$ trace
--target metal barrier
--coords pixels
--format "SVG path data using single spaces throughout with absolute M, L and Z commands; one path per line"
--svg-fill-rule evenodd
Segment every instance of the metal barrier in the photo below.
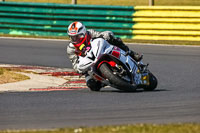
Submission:
M 80 21 L 84 23 L 88 29 L 91 28 L 100 31 L 110 30 L 114 32 L 115 35 L 124 38 L 140 39 L 159 40 L 185 40 L 200 41 L 200 7 L 160 7 L 138 6 L 134 7 L 128 6 L 105 6 L 83 5 L 69 5 L 61 4 L 39 3 L 26 3 L 4 2 L 0 2 L 0 34 L 22 35 L 43 36 L 66 36 L 67 27 L 71 22 L 76 21 Z

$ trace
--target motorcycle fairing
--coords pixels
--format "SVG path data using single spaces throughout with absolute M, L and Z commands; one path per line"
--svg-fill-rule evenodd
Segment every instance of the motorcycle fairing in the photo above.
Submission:
M 141 84 L 141 74 L 136 72 L 140 69 L 137 67 L 137 65 L 136 61 L 135 61 L 129 56 L 130 55 L 126 56 L 125 51 L 122 50 L 118 48 L 120 52 L 119 58 L 120 56 L 119 60 L 123 62 L 124 65 L 125 63 L 126 67 L 131 74 L 133 79 L 134 83 L 138 85 L 139 84 Z M 114 47 L 112 51 L 113 54 L 113 51 L 117 51 L 115 47 Z M 115 55 L 114 57 L 116 57 Z
M 111 54 L 112 55 L 116 57 L 116 58 L 120 58 L 120 49 L 119 48 L 115 46 L 112 51 Z
M 99 64 L 100 62 L 104 60 L 109 61 L 113 60 L 114 61 L 117 63 L 119 63 L 124 66 L 124 67 L 128 73 L 129 81 L 132 83 L 137 84 L 141 84 L 141 74 L 137 73 L 138 69 L 136 62 L 128 55 L 127 57 L 125 51 L 122 50 L 117 47 L 114 46 L 109 44 L 108 42 L 100 38 L 97 39 L 93 40 L 91 43 L 91 50 L 87 53 L 85 57 L 80 57 L 79 60 L 78 69 L 83 72 L 85 72 L 89 70 L 90 68 L 94 69 L 91 71 L 97 72 L 97 66 L 94 67 L 95 64 Z

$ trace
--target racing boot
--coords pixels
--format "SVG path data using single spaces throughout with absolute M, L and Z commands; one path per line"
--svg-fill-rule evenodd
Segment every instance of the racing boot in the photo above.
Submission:
M 137 62 L 141 61 L 143 59 L 143 55 L 135 52 L 131 50 L 130 50 L 126 52 L 127 54 L 128 55 L 129 55 Z
M 129 55 L 137 62 L 141 61 L 143 57 L 143 55 L 135 52 L 129 49 L 128 46 L 125 45 L 121 39 L 117 37 L 118 38 L 112 38 L 112 43 L 110 43 L 120 48 L 126 52 L 126 56 Z
M 91 89 L 89 90 L 96 91 L 100 91 L 101 88 L 105 86 L 105 85 L 100 82 L 93 79 L 88 75 L 86 75 L 86 85 Z

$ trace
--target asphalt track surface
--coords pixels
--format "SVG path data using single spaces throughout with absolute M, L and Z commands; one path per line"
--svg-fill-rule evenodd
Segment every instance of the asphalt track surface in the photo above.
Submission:
M 146 92 L 140 91 L 132 93 L 121 92 L 111 88 L 104 89 L 100 92 L 92 92 L 88 89 L 81 90 L 65 91 L 39 92 L 24 92 L 20 93 L 14 92 L 0 93 L 0 129 L 42 129 L 62 127 L 94 126 L 103 125 L 125 124 L 146 123 L 166 123 L 189 122 L 200 122 L 200 51 L 200 47 L 165 46 L 139 45 L 129 45 L 130 48 L 135 50 L 144 54 L 144 63 L 150 63 L 149 69 L 156 75 L 159 81 L 159 84 L 156 90 L 152 92 Z M 60 41 L 5 39 L 0 38 L 0 63 L 5 64 L 13 64 L 34 65 L 60 67 L 71 67 L 70 63 L 64 52 L 68 42 Z

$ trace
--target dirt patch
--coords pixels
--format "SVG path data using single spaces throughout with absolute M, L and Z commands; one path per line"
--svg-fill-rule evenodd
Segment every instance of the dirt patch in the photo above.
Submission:
M 30 79 L 29 77 L 22 74 L 16 73 L 18 71 L 13 71 L 10 69 L 0 68 L 0 84 L 9 83 L 21 81 L 25 80 Z
M 3 92 L 12 91 L 10 92 L 19 91 L 61 91 L 74 90 L 78 90 L 87 89 L 84 76 L 82 76 L 79 74 L 75 73 L 72 69 L 66 68 L 45 67 L 39 66 L 16 65 L 5 64 L 0 64 L 0 81 L 4 83 L 0 83 L 0 93 Z M 12 83 L 4 84 L 6 82 L 3 82 L 5 79 L 7 83 L 7 81 L 5 77 L 3 77 L 3 74 L 5 74 L 5 70 L 9 72 L 12 72 L 30 77 L 30 80 L 26 80 L 18 82 L 15 82 L 18 80 L 16 80 Z

